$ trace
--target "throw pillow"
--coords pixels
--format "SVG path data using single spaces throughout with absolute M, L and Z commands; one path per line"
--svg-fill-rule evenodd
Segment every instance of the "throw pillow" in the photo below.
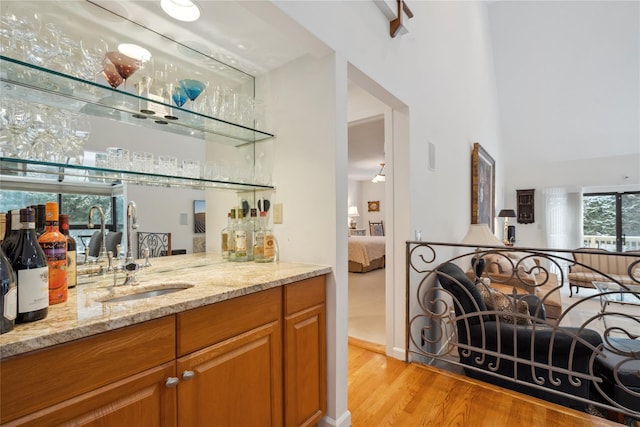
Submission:
M 532 323 L 529 317 L 529 311 L 528 302 L 521 300 L 515 300 L 515 311 L 519 314 L 527 316 L 527 317 L 514 316 L 509 313 L 514 313 L 514 302 L 513 298 L 480 283 L 476 285 L 476 286 L 488 310 L 504 312 L 504 314 L 497 315 L 502 322 L 514 323 L 514 317 L 516 324 L 529 325 Z

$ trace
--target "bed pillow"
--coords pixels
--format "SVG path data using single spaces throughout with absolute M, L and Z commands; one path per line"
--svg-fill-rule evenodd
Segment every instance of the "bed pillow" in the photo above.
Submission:
M 514 302 L 513 298 L 508 296 L 481 283 L 475 286 L 476 287 L 489 311 L 499 311 L 505 313 L 497 315 L 502 322 L 513 323 L 514 321 L 514 316 L 507 313 L 513 313 L 514 309 Z M 516 313 L 527 316 L 528 317 L 516 317 L 516 324 L 529 325 L 531 324 L 531 320 L 529 317 L 529 309 L 527 301 L 517 299 L 515 302 L 516 306 Z

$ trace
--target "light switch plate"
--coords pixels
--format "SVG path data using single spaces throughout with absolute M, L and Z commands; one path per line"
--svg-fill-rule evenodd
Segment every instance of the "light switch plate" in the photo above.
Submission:
M 273 207 L 273 220 L 274 224 L 282 224 L 283 222 L 283 207 L 282 203 L 275 203 Z

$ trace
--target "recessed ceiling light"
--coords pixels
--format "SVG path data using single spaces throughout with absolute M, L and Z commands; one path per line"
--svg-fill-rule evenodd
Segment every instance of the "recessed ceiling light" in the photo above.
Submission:
M 200 17 L 200 9 L 192 0 L 161 0 L 161 8 L 170 16 L 175 19 L 186 22 L 192 22 L 196 20 Z
M 141 62 L 146 62 L 150 60 L 152 56 L 150 52 L 146 49 L 140 46 L 133 44 L 119 44 L 118 47 L 118 51 L 123 54 L 130 57 L 135 59 Z

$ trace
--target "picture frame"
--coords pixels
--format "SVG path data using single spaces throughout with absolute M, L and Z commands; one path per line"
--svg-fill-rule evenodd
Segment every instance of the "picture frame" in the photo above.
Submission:
M 206 233 L 206 209 L 204 200 L 194 200 L 194 233 L 198 234 L 199 233 Z
M 368 212 L 379 212 L 380 210 L 380 202 L 378 201 L 368 201 Z
M 471 168 L 471 224 L 487 224 L 493 233 L 494 229 L 495 205 L 495 161 L 477 141 L 473 146 Z

